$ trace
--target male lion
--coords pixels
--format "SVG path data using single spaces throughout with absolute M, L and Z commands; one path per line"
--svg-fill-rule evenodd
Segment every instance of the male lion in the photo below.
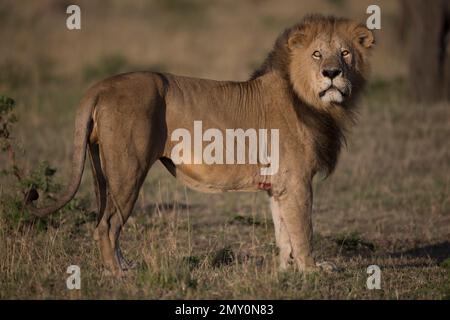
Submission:
M 301 271 L 315 270 L 320 264 L 315 264 L 312 253 L 312 179 L 319 170 L 329 175 L 335 167 L 346 127 L 352 122 L 355 101 L 368 75 L 368 50 L 374 43 L 373 34 L 363 25 L 347 19 L 316 15 L 307 17 L 281 34 L 264 63 L 248 81 L 240 82 L 206 80 L 153 72 L 137 72 L 118 75 L 102 81 L 90 88 L 78 108 L 75 121 L 73 169 L 71 181 L 67 191 L 53 206 L 35 209 L 30 203 L 38 198 L 37 190 L 31 189 L 26 200 L 32 213 L 43 217 L 63 207 L 77 192 L 83 172 L 87 146 L 92 164 L 99 213 L 94 237 L 98 241 L 105 266 L 115 274 L 120 274 L 129 267 L 119 248 L 119 236 L 124 224 L 130 216 L 141 186 L 151 166 L 158 160 L 175 176 L 194 189 L 209 192 L 266 190 L 270 199 L 281 268 L 293 263 Z M 172 132 L 178 128 L 186 128 L 192 132 L 195 120 L 201 120 L 204 128 L 217 128 L 223 132 L 227 128 L 279 129 L 279 169 L 275 175 L 261 175 L 262 164 L 175 164 L 170 154 L 175 143 L 170 139 Z

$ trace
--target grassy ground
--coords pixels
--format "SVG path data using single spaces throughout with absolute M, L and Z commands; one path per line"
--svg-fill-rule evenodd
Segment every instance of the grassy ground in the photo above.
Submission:
M 351 134 L 335 174 L 327 180 L 316 179 L 314 212 L 315 252 L 318 259 L 332 261 L 342 269 L 337 273 L 304 275 L 291 271 L 281 273 L 277 269 L 277 254 L 268 203 L 264 193 L 205 195 L 186 189 L 158 165 L 152 169 L 145 183 L 134 214 L 125 227 L 121 241 L 126 256 L 136 262 L 137 266 L 125 279 L 115 280 L 102 275 L 99 251 L 92 237 L 95 220 L 92 180 L 87 172 L 76 199 L 60 213 L 45 221 L 32 220 L 24 215 L 13 200 L 19 198 L 18 187 L 12 177 L 0 176 L 0 298 L 223 298 L 414 299 L 449 299 L 450 294 L 450 152 L 448 147 L 450 106 L 445 104 L 423 105 L 408 102 L 402 80 L 404 67 L 396 49 L 390 52 L 386 47 L 394 35 L 385 32 L 380 35 L 380 46 L 374 55 L 374 77 L 361 104 L 359 122 Z M 173 0 L 166 3 L 135 1 L 126 9 L 118 1 L 103 11 L 88 2 L 81 2 L 94 12 L 103 12 L 96 21 L 95 32 L 87 24 L 85 34 L 65 36 L 63 31 L 53 28 L 63 16 L 51 0 L 37 6 L 31 1 L 27 11 L 5 1 L 25 25 L 3 18 L 2 36 L 8 37 L 11 48 L 0 51 L 3 63 L 0 67 L 0 91 L 17 100 L 18 123 L 14 127 L 14 140 L 19 166 L 26 172 L 34 171 L 40 161 L 46 160 L 57 169 L 56 176 L 37 174 L 44 187 L 50 185 L 47 195 L 52 196 L 67 182 L 71 155 L 72 124 L 75 107 L 87 85 L 109 74 L 142 67 L 216 78 L 244 79 L 263 57 L 277 33 L 297 17 L 318 9 L 337 14 L 354 11 L 354 16 L 363 16 L 365 11 L 346 1 L 348 9 L 339 9 L 335 1 L 322 1 L 319 7 L 303 4 L 297 12 L 289 0 L 282 7 L 265 0 L 232 8 L 225 0 L 210 6 L 201 1 Z M 142 48 L 133 43 L 123 48 L 106 34 L 99 45 L 95 40 L 103 33 L 126 23 L 128 29 L 115 34 L 117 42 L 136 31 L 158 39 L 170 35 L 171 42 L 158 41 L 158 49 L 149 41 Z M 81 267 L 82 288 L 79 292 L 66 290 L 66 268 L 73 263 Z M 368 290 L 366 268 L 374 263 L 382 269 L 381 290 Z M 74 40 L 93 45 L 78 59 L 61 42 Z M 52 49 L 47 56 L 33 34 L 24 33 L 33 22 L 38 30 L 47 30 L 43 43 Z M 395 10 L 386 4 L 386 29 L 395 27 Z M 237 25 L 253 32 L 252 41 L 236 31 Z M 38 17 L 47 8 L 54 8 L 44 22 Z M 7 157 L 0 156 L 0 169 L 8 168 Z M 14 55 L 16 48 L 33 48 L 31 53 L 26 50 Z M 142 13 L 144 8 L 153 14 L 150 19 Z M 146 52 L 145 58 L 136 58 L 139 52 Z M 208 29 L 196 23 L 208 24 Z

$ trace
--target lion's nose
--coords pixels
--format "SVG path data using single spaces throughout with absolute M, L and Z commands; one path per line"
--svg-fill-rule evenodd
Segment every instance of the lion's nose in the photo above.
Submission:
M 326 77 L 330 78 L 331 80 L 333 79 L 342 73 L 342 70 L 338 68 L 334 68 L 332 69 L 324 69 L 322 72 L 323 76 Z

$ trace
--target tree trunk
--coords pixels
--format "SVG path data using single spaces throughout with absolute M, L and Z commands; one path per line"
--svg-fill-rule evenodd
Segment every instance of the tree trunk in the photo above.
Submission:
M 426 102 L 432 102 L 442 100 L 446 100 L 450 101 L 450 0 L 435 0 L 431 1 L 423 0 L 402 0 L 403 14 L 403 22 L 407 25 L 402 29 L 408 31 L 407 41 L 409 60 L 409 73 L 408 77 L 410 96 L 417 101 Z

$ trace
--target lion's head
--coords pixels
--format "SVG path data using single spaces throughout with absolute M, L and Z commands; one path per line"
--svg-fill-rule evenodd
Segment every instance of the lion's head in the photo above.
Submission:
M 349 106 L 358 94 L 364 83 L 369 71 L 367 57 L 369 50 L 374 43 L 374 35 L 363 25 L 347 19 L 315 15 L 307 17 L 300 23 L 286 30 L 277 40 L 274 48 L 261 69 L 256 72 L 253 77 L 260 75 L 271 69 L 275 69 L 281 72 L 291 83 L 294 90 L 301 100 L 312 106 L 325 109 L 335 106 Z

